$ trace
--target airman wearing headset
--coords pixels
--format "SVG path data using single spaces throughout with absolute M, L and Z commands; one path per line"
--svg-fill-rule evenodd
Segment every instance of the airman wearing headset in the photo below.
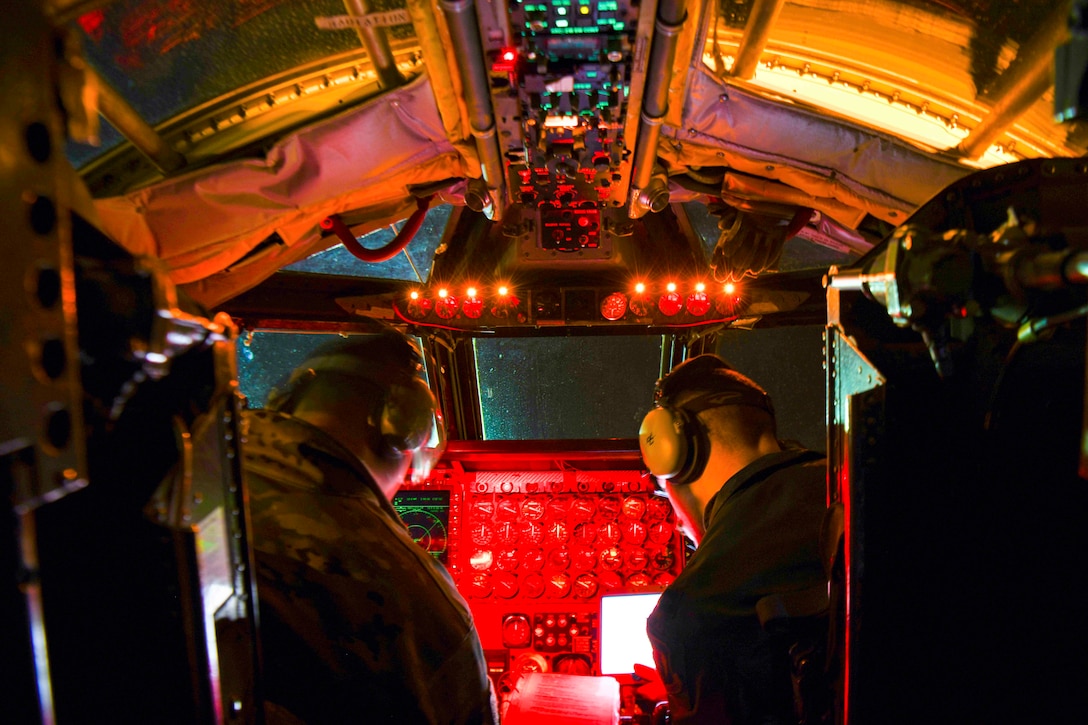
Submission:
M 647 623 L 658 673 L 664 686 L 673 723 L 797 724 L 787 644 L 762 626 L 758 604 L 797 592 L 827 590 L 820 552 L 820 529 L 825 514 L 826 460 L 823 454 L 782 444 L 777 437 L 774 409 L 766 391 L 715 355 L 701 355 L 680 364 L 656 384 L 654 407 L 644 418 L 639 434 L 642 457 L 649 471 L 657 477 L 686 532 L 697 547 L 682 572 L 665 591 Z
M 242 450 L 252 518 L 252 538 L 256 562 L 266 720 L 270 723 L 498 723 L 483 650 L 470 612 L 445 569 L 413 540 L 390 502 L 410 470 L 414 480 L 424 479 L 444 449 L 445 433 L 437 403 L 423 376 L 423 359 L 417 346 L 397 331 L 338 340 L 317 349 L 270 395 L 265 409 L 244 411 Z

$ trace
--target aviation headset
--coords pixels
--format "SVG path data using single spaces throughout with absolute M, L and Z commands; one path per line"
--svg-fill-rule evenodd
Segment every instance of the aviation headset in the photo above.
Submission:
M 684 362 L 656 383 L 654 397 L 655 407 L 646 414 L 640 426 L 639 441 L 643 460 L 650 473 L 675 485 L 689 484 L 701 476 L 707 464 L 711 445 L 706 427 L 697 417 L 697 413 L 713 408 L 734 405 L 748 405 L 760 408 L 773 416 L 774 412 L 770 397 L 752 381 L 734 370 L 717 355 L 704 354 Z M 678 406 L 674 401 L 685 391 L 703 391 Z
M 415 482 L 425 478 L 445 449 L 445 429 L 437 401 L 423 376 L 424 358 L 418 346 L 396 330 L 387 330 L 375 335 L 367 335 L 333 341 L 321 346 L 292 372 L 285 384 L 270 391 L 265 408 L 271 411 L 292 413 L 316 378 L 335 376 L 346 379 L 346 385 L 366 384 L 380 391 L 379 412 L 370 419 L 380 435 L 379 455 L 394 460 L 404 455 L 412 454 L 412 477 Z M 360 416 L 367 416 L 370 411 L 361 411 Z

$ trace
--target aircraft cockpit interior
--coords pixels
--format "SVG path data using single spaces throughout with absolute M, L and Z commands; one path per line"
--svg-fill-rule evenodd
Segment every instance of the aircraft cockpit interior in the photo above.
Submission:
M 0 205 L 5 223 L 0 360 L 0 482 L 7 500 L 0 530 L 0 654 L 4 723 L 265 723 L 266 714 L 243 420 L 323 343 L 398 329 L 419 347 L 445 429 L 444 453 L 433 468 L 409 474 L 391 502 L 413 540 L 448 573 L 473 616 L 502 723 L 664 724 L 672 715 L 636 699 L 653 662 L 645 618 L 698 549 L 640 452 L 639 432 L 659 379 L 691 357 L 714 352 L 768 390 L 782 442 L 826 454 L 825 579 L 815 610 L 776 600 L 766 628 L 820 621 L 820 640 L 791 653 L 799 725 L 1080 722 L 1088 663 L 1088 393 L 1085 389 L 1088 303 L 1088 3 L 1073 0 L 16 0 L 4 8 L 12 29 L 0 49 Z M 566 704 L 562 716 L 539 709 L 550 697 Z

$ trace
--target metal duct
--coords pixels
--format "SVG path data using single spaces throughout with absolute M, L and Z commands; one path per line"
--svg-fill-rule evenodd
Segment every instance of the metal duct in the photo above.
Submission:
M 636 219 L 651 211 L 660 211 L 668 202 L 667 181 L 662 174 L 654 175 L 657 145 L 663 121 L 668 109 L 668 91 L 672 76 L 679 35 L 687 18 L 684 0 L 665 0 L 658 5 L 650 58 L 646 73 L 647 82 L 642 104 L 641 121 L 635 149 L 633 165 L 634 173 L 633 186 L 630 197 L 629 216 Z
M 491 199 L 490 209 L 483 209 L 493 221 L 500 219 L 503 206 L 504 184 L 502 159 L 495 124 L 485 57 L 479 31 L 474 0 L 439 0 L 448 27 L 455 55 L 461 61 L 460 72 L 471 132 L 476 141 L 476 146 Z

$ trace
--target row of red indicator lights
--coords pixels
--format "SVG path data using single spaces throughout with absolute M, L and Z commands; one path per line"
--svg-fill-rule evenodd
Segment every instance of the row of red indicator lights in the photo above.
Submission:
M 521 303 L 512 289 L 506 286 L 497 287 L 491 300 L 487 302 L 477 287 L 469 286 L 462 297 L 458 297 L 447 287 L 439 287 L 432 297 L 417 289 L 409 293 L 407 312 L 412 318 L 423 319 L 432 311 L 441 319 L 452 319 L 460 312 L 470 319 L 479 319 L 489 303 L 492 316 L 505 317 Z M 733 283 L 724 283 L 718 291 L 710 291 L 705 283 L 699 281 L 685 296 L 675 282 L 669 282 L 656 301 L 656 307 L 664 316 L 671 317 L 683 311 L 694 317 L 702 317 L 713 309 L 719 314 L 725 315 L 733 313 L 737 300 L 737 289 Z M 642 282 L 635 284 L 631 293 L 615 292 L 601 300 L 600 308 L 601 316 L 610 321 L 620 320 L 629 310 L 638 318 L 650 315 L 655 302 L 647 286 Z

